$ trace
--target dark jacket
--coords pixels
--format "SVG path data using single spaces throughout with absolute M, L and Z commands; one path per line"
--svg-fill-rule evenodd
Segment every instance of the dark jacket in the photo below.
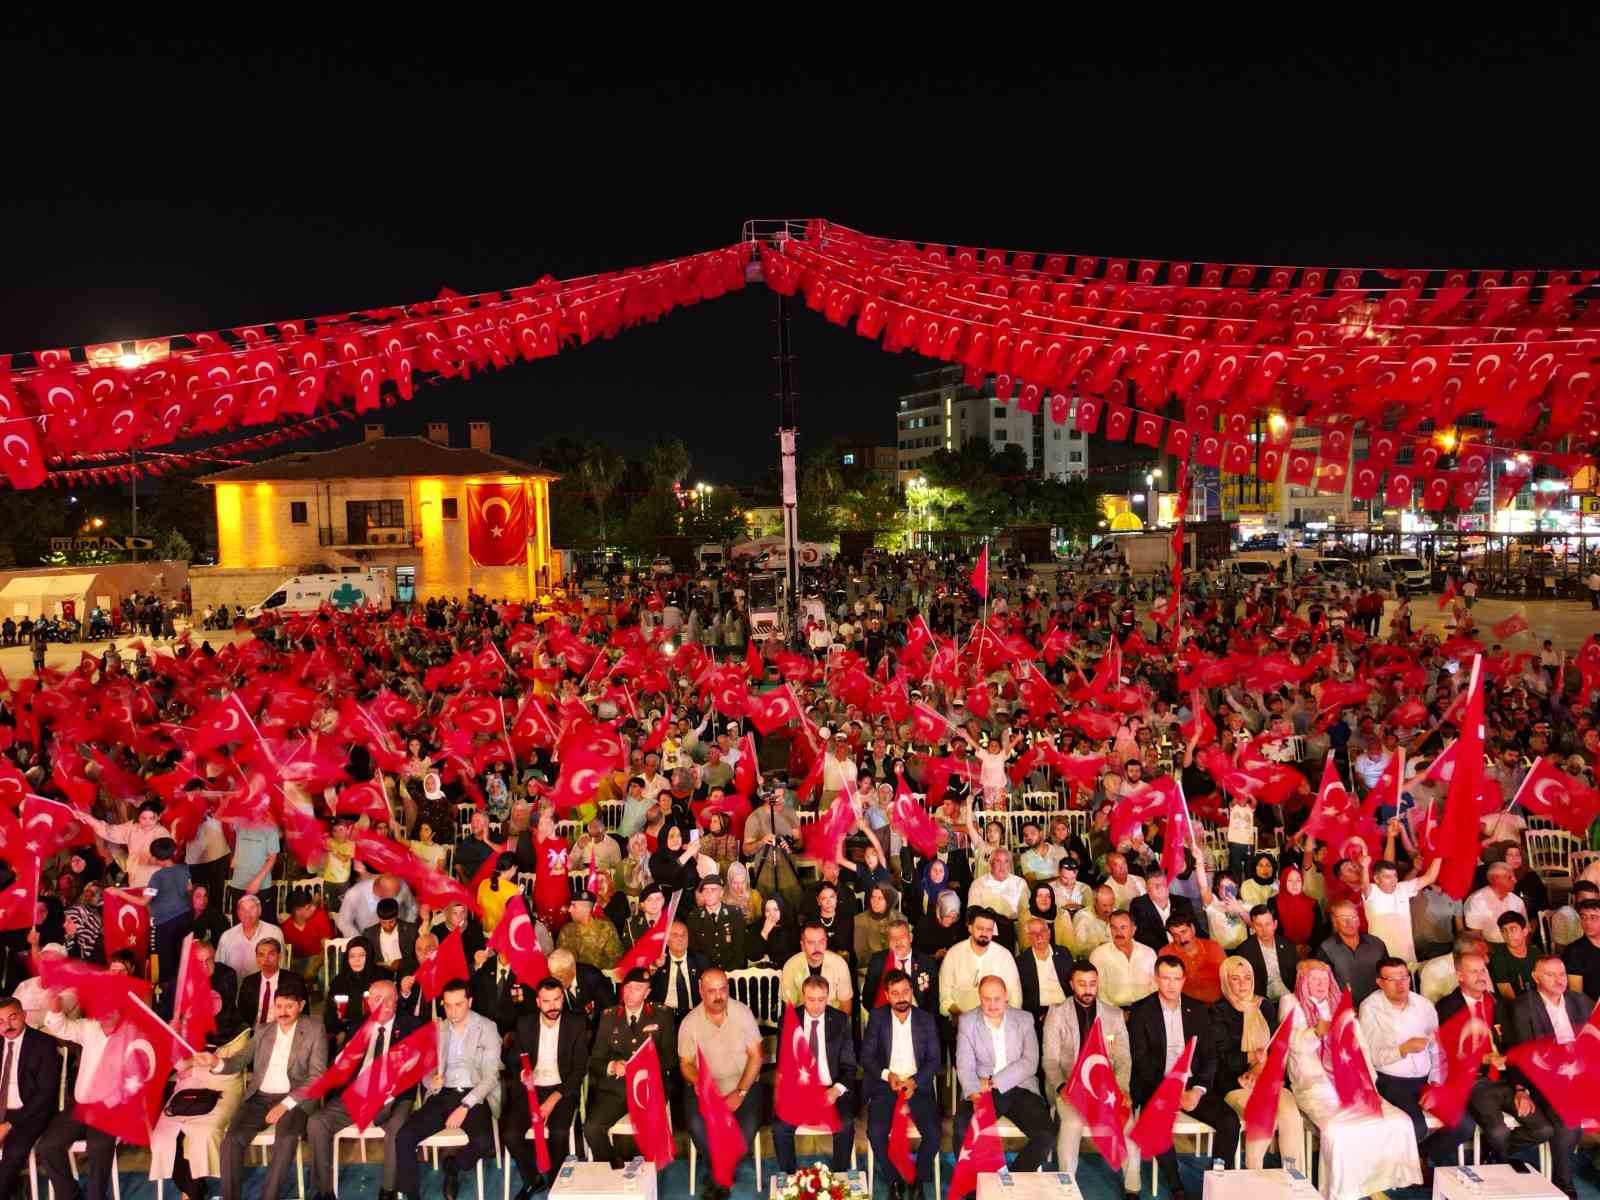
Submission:
M 909 960 L 908 974 L 911 978 L 914 999 L 918 1007 L 936 1015 L 939 998 L 939 962 L 913 947 Z M 861 1005 L 871 1008 L 875 1006 L 883 974 L 892 957 L 892 952 L 886 949 L 873 955 L 868 964 L 865 983 L 860 1000 Z
M 1128 910 L 1136 925 L 1135 939 L 1158 952 L 1173 941 L 1153 901 L 1145 894 L 1131 900 Z M 1196 925 L 1197 936 L 1205 936 L 1206 928 L 1200 924 L 1192 905 L 1186 897 L 1174 894 L 1169 897 L 1169 917 L 1183 915 Z
M 882 1078 L 882 1072 L 887 1068 L 892 1045 L 894 1011 L 886 1005 L 871 1011 L 862 1041 L 860 1061 L 863 1069 L 863 1102 L 870 1102 L 874 1095 L 888 1090 L 888 1085 Z M 936 1072 L 942 1060 L 942 1051 L 937 1018 L 919 1008 L 913 1007 L 910 1014 L 913 1050 L 916 1064 L 915 1083 L 918 1092 L 925 1092 L 932 1088 Z
M 1243 1015 L 1225 998 L 1210 1006 L 1212 1034 L 1216 1055 L 1215 1087 L 1224 1094 L 1240 1086 L 1239 1079 L 1251 1069 L 1248 1057 L 1241 1047 L 1243 1036 Z M 1260 1008 L 1269 1028 L 1275 1032 L 1278 1022 L 1276 1005 L 1263 1002 Z
M 819 1048 L 825 1058 L 830 1080 L 843 1085 L 847 1089 L 837 1102 L 841 1118 L 854 1111 L 856 1060 L 851 1018 L 829 1005 L 824 1011 L 819 1040 Z M 778 1050 L 778 1073 L 781 1080 L 786 1062 L 794 1052 L 787 1039 L 780 1038 Z M 803 1007 L 796 1007 L 797 1034 L 803 1037 L 808 1017 Z
M 621 1094 L 625 1084 L 625 1077 L 611 1076 L 608 1071 L 609 1062 L 620 1060 L 626 1062 L 647 1038 L 653 1039 L 664 1077 L 670 1078 L 678 1067 L 675 1016 L 670 1008 L 647 1001 L 643 1007 L 638 1025 L 632 1029 L 628 1028 L 626 1010 L 619 1004 L 608 1008 L 602 1015 L 586 1060 L 592 1092 L 606 1091 Z
M 262 976 L 259 971 L 246 976 L 238 985 L 237 996 L 237 1010 L 239 1019 L 252 1028 L 261 1023 L 261 1001 L 260 992 Z M 280 985 L 292 973 L 280 968 L 276 983 Z M 212 985 L 216 986 L 216 972 L 227 969 L 220 964 L 215 964 Z M 269 1010 L 267 1020 L 276 1020 L 276 1014 Z M 277 993 L 275 987 L 271 993 L 275 997 Z
M 416 968 L 416 960 L 415 943 L 419 932 L 418 923 L 402 921 L 397 922 L 400 953 L 400 964 L 396 972 L 398 978 L 413 972 Z M 381 925 L 375 924 L 363 930 L 362 935 L 371 943 L 375 960 L 380 958 L 378 951 L 380 945 Z
M 1247 961 L 1253 969 L 1255 994 L 1266 997 L 1268 984 L 1262 946 L 1253 934 L 1231 952 Z M 1293 944 L 1279 936 L 1275 936 L 1276 955 L 1278 970 L 1284 986 L 1292 992 L 1295 985 L 1299 956 Z
M 1508 1003 L 1492 989 L 1484 996 L 1489 1002 L 1491 1026 L 1500 1026 L 1501 1034 L 1491 1031 L 1495 1048 L 1502 1051 L 1506 1048 L 1501 1036 L 1510 1031 L 1506 1029 Z M 1439 999 L 1436 1010 L 1441 1028 L 1465 1008 L 1466 1001 L 1459 987 Z M 1453 1048 L 1449 1046 L 1442 1046 L 1447 1061 Z M 1479 1066 L 1479 1076 L 1485 1076 L 1488 1070 L 1487 1066 Z
M 557 1066 L 563 1098 L 579 1096 L 589 1059 L 589 1032 L 586 1024 L 576 1013 L 562 1012 L 557 1033 Z M 538 1062 L 541 1018 L 537 1010 L 520 1015 L 514 1037 L 504 1054 L 503 1065 L 511 1073 L 516 1086 L 521 1087 L 522 1056 L 526 1056 L 530 1071 Z
M 583 1014 L 591 1034 L 597 1026 L 601 1015 L 606 1007 L 615 1003 L 615 990 L 603 972 L 587 964 L 577 963 L 573 989 L 567 992 L 565 1009 Z M 525 996 L 533 991 L 532 987 L 524 987 Z
M 1501 1004 L 1502 1032 L 1499 1049 L 1503 1052 L 1523 1043 L 1553 1037 L 1554 1030 L 1541 995 L 1537 988 L 1523 993 L 1510 1002 Z M 1566 1012 L 1575 1035 L 1580 1034 L 1594 1007 L 1594 1000 L 1582 993 L 1569 991 L 1564 993 Z M 1509 1072 L 1517 1082 L 1521 1082 L 1537 1093 L 1537 1089 L 1527 1082 L 1520 1072 L 1513 1069 Z
M 33 1027 L 25 1027 L 18 1039 L 10 1043 L 13 1059 L 11 1068 L 15 1076 L 22 1106 L 14 1122 L 21 1127 L 38 1131 L 44 1129 L 58 1109 L 60 1079 L 63 1066 L 58 1041 Z
M 1022 1008 L 1033 1016 L 1036 1022 L 1041 1022 L 1046 1010 L 1040 1003 L 1040 988 L 1039 963 L 1031 946 L 1027 946 L 1015 955 L 1022 993 Z M 1070 980 L 1072 956 L 1064 947 L 1052 946 L 1052 960 L 1063 996 L 1071 997 Z
M 1159 995 L 1154 993 L 1136 1002 L 1129 1010 L 1127 1019 L 1132 1065 L 1130 1080 L 1130 1099 L 1135 1108 L 1141 1107 L 1149 1100 L 1164 1077 L 1166 1068 L 1166 1034 Z M 1183 995 L 1180 1000 L 1184 1038 L 1196 1038 L 1196 1046 L 1188 1086 L 1212 1088 L 1216 1073 L 1217 1060 L 1210 1013 L 1207 1005 Z
M 708 960 L 694 949 L 688 949 L 685 955 L 685 964 L 687 968 L 690 1010 L 700 1003 L 699 980 L 702 973 L 710 967 Z M 670 953 L 663 958 L 659 967 L 655 968 L 651 977 L 650 1000 L 658 1005 L 666 1005 L 671 958 Z M 683 1009 L 677 1014 L 680 1019 L 689 1010 Z
M 1354 1004 L 1358 1008 L 1365 998 L 1377 990 L 1376 976 L 1377 963 L 1389 953 L 1383 942 L 1369 933 L 1362 932 L 1354 952 L 1345 945 L 1336 934 L 1329 936 L 1317 946 L 1316 958 L 1329 964 L 1339 989 L 1351 989 Z

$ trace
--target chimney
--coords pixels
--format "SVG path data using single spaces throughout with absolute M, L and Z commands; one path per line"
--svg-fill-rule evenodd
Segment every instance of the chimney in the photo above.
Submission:
M 486 421 L 473 421 L 468 423 L 469 444 L 472 449 L 485 452 L 489 452 L 491 448 L 490 423 Z
M 372 442 L 384 438 L 385 434 L 385 426 L 380 423 L 369 423 L 364 426 L 364 442 Z
M 428 440 L 442 446 L 449 446 L 449 427 L 447 422 L 429 422 L 427 429 L 427 436 Z

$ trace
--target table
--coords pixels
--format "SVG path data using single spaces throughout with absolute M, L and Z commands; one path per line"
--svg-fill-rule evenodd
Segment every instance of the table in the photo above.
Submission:
M 1278 1169 L 1205 1171 L 1203 1175 L 1202 1200 L 1298 1200 L 1317 1197 L 1319 1193 L 1307 1183 L 1302 1182 L 1297 1190 L 1286 1171 Z
M 549 1194 L 553 1198 L 566 1197 L 585 1200 L 655 1200 L 657 1192 L 656 1170 L 652 1163 L 646 1162 L 639 1165 L 634 1180 L 626 1180 L 624 1170 L 612 1168 L 609 1164 L 574 1161 L 561 1166 Z
M 977 1200 L 1082 1200 L 1072 1174 L 1040 1171 L 1011 1173 L 1012 1185 L 1008 1187 L 1001 1184 L 999 1174 L 994 1172 L 980 1173 L 977 1178 Z
M 1563 1193 L 1541 1174 L 1533 1171 L 1524 1174 L 1506 1163 L 1471 1167 L 1483 1182 L 1479 1189 L 1473 1191 L 1458 1167 L 1440 1167 L 1435 1170 L 1433 1200 L 1564 1200 Z

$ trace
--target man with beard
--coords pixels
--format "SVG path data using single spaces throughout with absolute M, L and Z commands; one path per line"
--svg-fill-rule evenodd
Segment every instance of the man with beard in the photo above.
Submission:
M 502 1141 L 519 1167 L 524 1182 L 517 1200 L 528 1200 L 535 1191 L 547 1190 L 550 1182 L 538 1172 L 534 1141 L 526 1136 L 531 1120 L 528 1098 L 530 1087 L 541 1107 L 552 1161 L 564 1156 L 569 1147 L 571 1131 L 588 1062 L 588 1027 L 578 1014 L 564 1011 L 564 993 L 557 980 L 547 979 L 539 985 L 536 996 L 537 1011 L 519 1017 L 514 1042 L 505 1055 L 505 1067 L 517 1076 L 519 1086 L 505 1087 L 501 1117 Z
M 1118 1085 L 1125 1095 L 1130 1084 L 1131 1062 L 1126 1024 L 1121 1009 L 1100 1000 L 1098 971 L 1087 960 L 1079 959 L 1072 965 L 1069 983 L 1070 996 L 1066 1002 L 1052 1006 L 1045 1017 L 1043 1037 L 1043 1067 L 1048 1091 L 1055 1096 L 1060 1123 L 1057 1139 L 1057 1162 L 1059 1170 L 1075 1174 L 1085 1121 L 1062 1094 L 1062 1088 L 1069 1080 L 1077 1062 L 1083 1042 L 1095 1020 L 1099 1020 Z M 1124 1166 L 1124 1191 L 1138 1194 L 1141 1184 L 1137 1155 L 1130 1155 Z
M 1009 1006 L 1020 1008 L 1022 1001 L 1021 981 L 1015 961 L 1009 950 L 995 941 L 997 922 L 987 909 L 979 907 L 967 910 L 969 938 L 953 946 L 946 954 L 940 970 L 940 1012 L 954 1020 L 962 1014 L 978 1008 L 979 984 L 983 978 L 994 975 L 1006 984 Z
M 889 1155 L 889 1142 L 895 1108 L 902 1097 L 906 1100 L 913 1129 L 933 1131 L 940 1128 L 934 1092 L 935 1075 L 943 1056 L 936 1019 L 915 1005 L 911 979 L 901 970 L 886 972 L 882 983 L 889 1002 L 872 1011 L 862 1040 L 863 1098 L 866 1106 L 868 1138 L 878 1162 L 889 1180 L 889 1200 L 923 1200 L 925 1183 L 931 1180 L 939 1139 L 935 1136 L 922 1135 L 917 1153 L 915 1179 L 902 1180 Z

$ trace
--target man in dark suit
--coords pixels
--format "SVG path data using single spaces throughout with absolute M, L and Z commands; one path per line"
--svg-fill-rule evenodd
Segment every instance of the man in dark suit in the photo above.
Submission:
M 1485 957 L 1480 952 L 1457 952 L 1453 957 L 1459 987 L 1441 998 L 1436 1006 L 1441 1030 L 1465 1008 L 1471 1008 L 1467 1019 L 1481 1024 L 1489 1045 L 1468 1098 L 1467 1112 L 1456 1132 L 1462 1140 L 1470 1138 L 1475 1124 L 1500 1161 L 1551 1139 L 1555 1129 L 1535 1105 L 1531 1093 L 1504 1076 L 1503 1040 L 1494 1031 L 1505 1026 L 1507 1005 L 1496 997 Z M 1444 1044 L 1441 1049 L 1447 1059 L 1453 1056 L 1455 1046 Z M 1512 1116 L 1516 1126 L 1507 1127 L 1505 1116 Z M 1490 1067 L 1495 1068 L 1496 1078 L 1490 1078 Z
M 912 982 L 914 1004 L 932 1014 L 937 1016 L 939 971 L 938 962 L 914 950 L 911 926 L 905 919 L 897 919 L 890 922 L 886 930 L 887 948 L 873 955 L 868 964 L 865 985 L 861 997 L 862 1007 L 869 1009 L 877 1006 L 883 980 L 889 971 L 898 970 L 905 972 Z
M 842 1127 L 834 1134 L 830 1167 L 836 1171 L 848 1170 L 854 1138 L 856 1060 L 850 1017 L 829 1005 L 829 983 L 822 977 L 807 977 L 802 984 L 803 1007 L 799 1010 L 793 1038 L 782 1039 L 778 1049 L 778 1076 L 781 1082 L 798 1049 L 794 1041 L 809 1045 L 815 1057 L 818 1081 L 828 1085 Z M 796 1172 L 795 1126 L 774 1115 L 772 1126 L 775 1155 L 783 1173 Z
M 192 952 L 195 966 L 208 980 L 217 999 L 216 1028 L 207 1038 L 208 1046 L 213 1047 L 230 1041 L 244 1026 L 244 1019 L 238 1007 L 239 981 L 232 969 L 215 961 L 215 945 L 195 939 Z M 176 988 L 165 988 L 155 1007 L 164 1020 L 171 1021 Z
M 517 1084 L 505 1088 L 502 1107 L 502 1140 L 520 1170 L 523 1183 L 516 1200 L 528 1200 L 535 1191 L 549 1190 L 550 1180 L 538 1171 L 534 1142 L 526 1136 L 531 1120 L 527 1089 L 531 1083 L 543 1111 L 551 1163 L 563 1161 L 569 1151 L 584 1076 L 589 1063 L 588 1028 L 578 1014 L 564 1011 L 564 993 L 557 981 L 547 980 L 536 991 L 537 1012 L 520 1017 L 514 1038 L 504 1055 L 504 1067 Z
M 1034 1017 L 1036 1035 L 1042 1034 L 1044 1016 L 1051 1006 L 1064 1003 L 1070 995 L 1072 956 L 1065 948 L 1053 944 L 1053 931 L 1047 921 L 1037 917 L 1029 917 L 1024 925 L 1028 946 L 1017 955 L 1016 961 L 1022 992 L 1022 1008 Z
M 62 1062 L 55 1039 L 27 1026 L 21 1002 L 9 997 L 0 1000 L 0 1107 L 4 1108 L 0 1121 L 0 1197 L 21 1195 L 20 1181 L 34 1145 L 58 1109 Z
M 392 897 L 379 900 L 376 906 L 377 922 L 363 930 L 362 935 L 371 943 L 377 964 L 390 968 L 398 978 L 416 969 L 415 942 L 419 931 L 417 923 L 400 920 L 398 901 Z
M 1504 1049 L 1543 1038 L 1553 1038 L 1563 1046 L 1574 1040 L 1590 1016 L 1595 1001 L 1581 993 L 1569 991 L 1566 968 L 1559 955 L 1541 955 L 1533 970 L 1535 988 L 1517 997 L 1505 1008 Z M 1570 1160 L 1582 1130 L 1563 1121 L 1546 1099 L 1516 1073 L 1512 1073 L 1517 1086 L 1515 1100 L 1519 1114 L 1526 1106 L 1523 1099 L 1531 1101 L 1551 1128 L 1552 1183 L 1570 1197 L 1576 1196 Z
M 1204 937 L 1206 930 L 1186 897 L 1172 895 L 1164 875 L 1157 871 L 1146 879 L 1147 894 L 1133 898 L 1127 909 L 1135 924 L 1135 939 L 1159 953 L 1171 940 L 1166 923 L 1172 915 L 1186 915 L 1195 925 L 1197 934 Z
M 673 1010 L 676 1019 L 681 1019 L 698 1004 L 700 976 L 710 965 L 705 956 L 691 949 L 689 932 L 684 922 L 674 922 L 668 929 L 666 953 L 659 964 L 650 969 L 650 1001 Z
M 1271 997 L 1274 1001 L 1294 988 L 1299 955 L 1293 944 L 1277 935 L 1278 922 L 1270 907 L 1261 903 L 1250 910 L 1251 935 L 1233 952 L 1248 961 L 1253 969 L 1255 994 L 1264 998 L 1268 998 L 1271 973 L 1268 969 L 1269 958 L 1276 973 L 1276 980 L 1281 990 L 1275 990 Z
M 1187 1086 L 1180 1101 L 1181 1110 L 1212 1127 L 1214 1131 L 1212 1154 L 1224 1162 L 1232 1162 L 1240 1130 L 1239 1121 L 1214 1083 L 1217 1058 L 1207 1006 L 1182 994 L 1186 971 L 1182 959 L 1165 954 L 1158 958 L 1154 972 L 1157 991 L 1132 1005 L 1127 1020 L 1131 1050 L 1130 1100 L 1136 1109 L 1147 1103 L 1183 1051 L 1189 1037 L 1197 1039 Z M 1176 1152 L 1170 1148 L 1157 1159 L 1162 1178 L 1174 1200 L 1183 1200 L 1185 1195 L 1178 1180 Z
M 653 1039 L 664 1077 L 662 1082 L 669 1096 L 672 1091 L 671 1074 L 677 1062 L 676 1021 L 672 1010 L 648 998 L 652 987 L 643 968 L 633 968 L 623 980 L 620 1004 L 602 1015 L 587 1062 L 590 1083 L 583 1134 L 595 1161 L 621 1165 L 622 1154 L 610 1137 L 610 1128 L 628 1112 L 625 1091 L 626 1062 L 646 1039 Z
M 274 1019 L 273 1001 L 286 975 L 280 971 L 281 945 L 275 938 L 263 938 L 255 947 L 255 957 L 258 968 L 257 972 L 247 975 L 239 982 L 237 1004 L 238 1012 L 252 1027 L 266 1023 Z
M 576 1012 L 583 1016 L 592 1036 L 605 1009 L 615 1002 L 615 994 L 611 984 L 603 972 L 587 964 L 578 963 L 570 951 L 557 949 L 547 958 L 551 976 L 561 982 L 565 991 L 565 1003 L 567 1011 Z
M 932 1179 L 934 1158 L 939 1146 L 939 1136 L 923 1133 L 918 1147 L 915 1179 L 902 1181 L 890 1158 L 888 1145 L 896 1103 L 902 1095 L 907 1099 L 911 1126 L 918 1131 L 938 1131 L 941 1126 L 934 1093 L 935 1076 L 943 1058 L 937 1019 L 914 1004 L 912 982 L 902 971 L 890 970 L 883 979 L 888 1004 L 872 1010 L 862 1042 L 863 1100 L 866 1107 L 868 1137 L 876 1158 L 889 1182 L 889 1200 L 923 1200 L 925 1185 Z

